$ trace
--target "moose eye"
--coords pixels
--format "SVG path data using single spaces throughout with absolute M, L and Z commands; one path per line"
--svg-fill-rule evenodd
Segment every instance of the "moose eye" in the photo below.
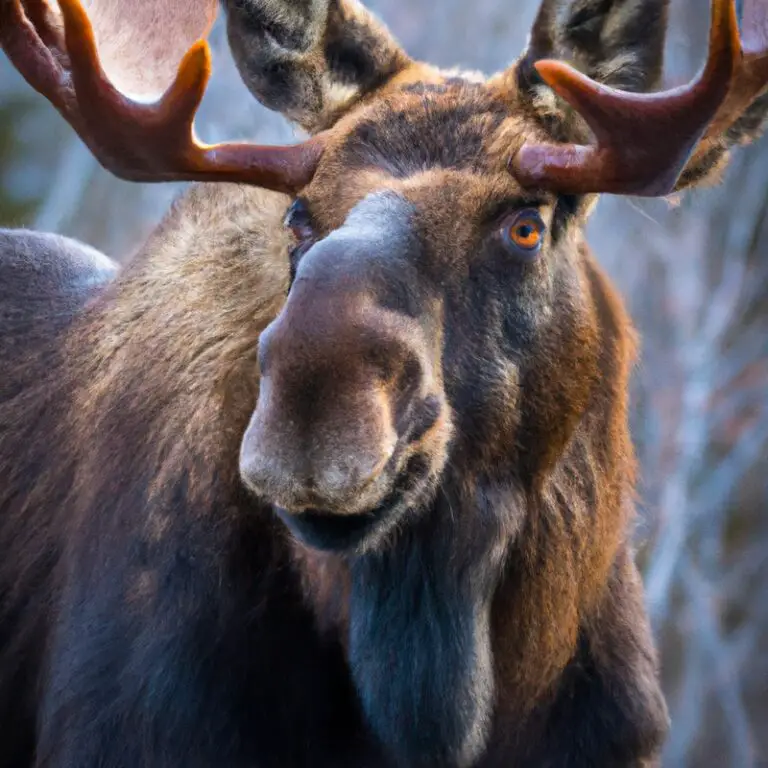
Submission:
M 311 239 L 314 235 L 314 230 L 312 224 L 311 215 L 305 201 L 298 199 L 291 204 L 286 213 L 284 220 L 284 226 L 291 231 L 295 238 L 301 243 Z
M 507 249 L 515 255 L 524 260 L 533 260 L 540 250 L 543 244 L 546 227 L 538 211 L 534 209 L 525 209 L 515 213 L 504 221 L 501 230 L 501 239 Z

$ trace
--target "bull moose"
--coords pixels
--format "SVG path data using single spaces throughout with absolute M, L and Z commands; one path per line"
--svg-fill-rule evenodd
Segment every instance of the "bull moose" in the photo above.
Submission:
M 634 461 L 627 420 L 627 388 L 637 342 L 621 301 L 587 248 L 583 227 L 599 193 L 664 196 L 715 180 L 733 146 L 755 137 L 768 110 L 768 1 L 744 0 L 740 22 L 734 0 L 712 0 L 707 64 L 690 84 L 659 92 L 668 0 L 543 0 L 525 52 L 510 68 L 487 78 L 415 62 L 356 0 L 226 0 L 228 40 L 241 76 L 256 98 L 306 129 L 309 138 L 291 146 L 203 145 L 192 126 L 211 68 L 205 38 L 217 12 L 217 0 L 90 0 L 87 12 L 78 0 L 0 0 L 0 44 L 13 64 L 65 117 L 104 166 L 123 178 L 141 181 L 195 180 L 126 267 L 71 239 L 26 231 L 0 232 L 0 766 L 65 768 L 293 768 L 441 768 L 649 766 L 657 762 L 669 723 L 632 546 Z

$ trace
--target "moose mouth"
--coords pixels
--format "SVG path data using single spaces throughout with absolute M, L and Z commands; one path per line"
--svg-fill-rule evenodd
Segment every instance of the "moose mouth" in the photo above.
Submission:
M 379 539 L 395 526 L 407 511 L 422 504 L 428 488 L 429 462 L 425 456 L 418 454 L 411 457 L 402 471 L 395 477 L 391 491 L 371 510 L 352 514 L 342 514 L 320 509 L 306 509 L 299 513 L 293 513 L 280 506 L 273 507 L 279 518 L 302 543 L 315 549 L 327 551 L 339 551 L 360 549 Z

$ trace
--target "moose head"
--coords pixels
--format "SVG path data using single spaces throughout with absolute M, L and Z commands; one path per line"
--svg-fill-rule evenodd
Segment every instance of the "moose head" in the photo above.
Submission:
M 347 563 L 338 588 L 349 597 L 337 620 L 348 627 L 347 652 L 364 710 L 378 737 L 408 764 L 471 765 L 486 748 L 498 699 L 534 701 L 568 664 L 587 617 L 594 616 L 616 563 L 634 575 L 624 556 L 633 471 L 626 421 L 626 391 L 635 337 L 619 301 L 587 249 L 582 228 L 599 193 L 661 196 L 710 180 L 722 166 L 730 146 L 756 132 L 755 105 L 768 83 L 768 2 L 745 0 L 740 37 L 734 0 L 712 0 L 709 52 L 696 79 L 673 90 L 648 93 L 660 80 L 667 0 L 564 5 L 543 0 L 525 52 L 510 68 L 488 78 L 441 70 L 410 58 L 373 16 L 352 0 L 226 0 L 229 41 L 242 78 L 258 100 L 302 126 L 311 136 L 295 146 L 202 145 L 192 126 L 210 74 L 210 55 L 204 38 L 216 13 L 216 1 L 90 3 L 90 19 L 78 0 L 59 0 L 60 16 L 41 0 L 0 0 L 0 43 L 16 67 L 70 122 L 103 165 L 122 178 L 140 181 L 234 181 L 286 194 L 284 224 L 291 237 L 288 296 L 258 338 L 258 397 L 240 443 L 239 476 L 250 494 L 269 503 L 300 544 L 304 563 L 326 554 Z M 398 633 L 422 633 L 407 664 L 414 681 L 389 685 L 381 649 Z M 422 590 L 412 609 L 429 617 L 409 623 L 391 594 L 415 563 L 446 589 Z M 536 652 L 545 658 L 533 683 L 520 670 Z M 438 680 L 419 686 L 435 669 L 434 648 L 447 649 Z M 510 588 L 503 608 L 490 618 L 502 581 Z M 518 656 L 494 662 L 493 649 L 506 643 Z M 580 12 L 600 23 L 580 25 Z M 161 90 L 154 101 L 136 95 Z

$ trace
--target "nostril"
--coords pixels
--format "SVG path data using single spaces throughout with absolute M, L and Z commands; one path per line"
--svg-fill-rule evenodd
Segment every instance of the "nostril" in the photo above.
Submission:
M 429 395 L 420 402 L 413 408 L 412 417 L 412 421 L 409 427 L 408 442 L 413 443 L 422 439 L 427 432 L 434 426 L 440 416 L 441 408 L 441 404 L 439 398 L 434 395 Z
M 415 393 L 420 386 L 423 374 L 421 363 L 416 355 L 410 353 L 405 360 L 398 379 L 398 391 L 405 395 L 411 395 Z
M 398 434 L 405 435 L 411 430 L 411 426 L 414 416 L 414 409 L 417 404 L 417 396 L 422 386 L 423 376 L 423 369 L 420 361 L 416 355 L 410 353 L 405 359 L 397 377 L 395 392 L 395 406 L 394 410 L 395 424 Z

